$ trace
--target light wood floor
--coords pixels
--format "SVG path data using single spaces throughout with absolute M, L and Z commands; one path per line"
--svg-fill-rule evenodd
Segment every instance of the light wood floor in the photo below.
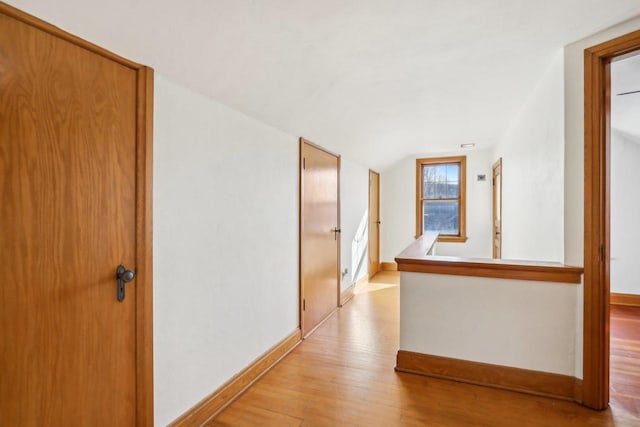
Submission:
M 511 392 L 394 372 L 399 330 L 399 293 L 397 273 L 380 273 L 334 316 L 215 419 L 209 422 L 209 426 L 487 426 L 640 426 L 638 411 L 615 400 L 609 410 L 601 412 L 592 411 L 573 403 L 537 397 Z

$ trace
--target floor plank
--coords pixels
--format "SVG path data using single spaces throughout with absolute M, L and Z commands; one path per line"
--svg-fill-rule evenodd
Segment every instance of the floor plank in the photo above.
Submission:
M 302 420 L 297 418 L 269 410 L 245 404 L 241 402 L 236 402 L 236 411 L 226 411 L 222 413 L 215 419 L 205 425 L 212 427 L 249 427 L 261 425 L 269 425 L 287 427 L 298 427 L 302 425 Z
M 382 272 L 357 291 L 354 298 L 207 426 L 281 426 L 298 425 L 306 427 L 343 426 L 385 426 L 636 426 L 640 425 L 639 395 L 634 384 L 635 375 L 626 375 L 627 370 L 636 373 L 639 342 L 616 328 L 617 322 L 612 319 L 612 388 L 612 404 L 610 409 L 600 412 L 592 411 L 573 403 L 397 372 L 393 370 L 399 339 L 399 276 L 397 272 Z M 633 316 L 625 311 L 623 323 L 633 325 Z M 620 348 L 615 348 L 614 339 L 619 339 Z
M 610 305 L 610 336 L 610 405 L 615 411 L 640 418 L 640 307 Z

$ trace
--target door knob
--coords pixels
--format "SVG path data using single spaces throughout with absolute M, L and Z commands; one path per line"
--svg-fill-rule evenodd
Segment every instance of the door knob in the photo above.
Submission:
M 123 301 L 125 297 L 125 284 L 131 281 L 135 278 L 135 272 L 131 270 L 127 270 L 125 266 L 121 264 L 117 267 L 116 271 L 117 287 L 117 298 L 119 302 Z

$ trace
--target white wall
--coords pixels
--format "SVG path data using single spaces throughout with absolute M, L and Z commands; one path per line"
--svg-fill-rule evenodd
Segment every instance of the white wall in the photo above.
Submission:
M 350 287 L 367 274 L 368 266 L 368 255 L 367 251 L 368 239 L 367 227 L 368 217 L 368 188 L 369 174 L 368 169 L 341 157 L 340 185 L 341 225 L 341 271 L 348 269 L 347 275 L 342 276 L 341 287 L 342 292 Z
M 466 223 L 468 240 L 464 243 L 439 242 L 437 251 L 438 255 L 477 257 L 492 257 L 491 233 L 492 211 L 491 166 L 494 161 L 491 150 L 466 150 L 461 152 L 449 153 L 436 153 L 406 157 L 383 171 L 381 177 L 381 262 L 394 262 L 395 257 L 414 240 L 416 217 L 416 159 L 420 158 L 462 155 L 467 155 L 467 188 Z M 488 179 L 483 182 L 478 182 L 475 176 L 479 174 L 485 174 Z
M 420 353 L 574 376 L 575 359 L 576 285 L 570 284 L 473 277 L 401 272 L 400 349 Z
M 502 172 L 503 176 L 502 205 L 502 258 L 509 259 L 552 261 L 562 261 L 564 257 L 564 102 L 563 94 L 564 80 L 563 51 L 559 50 L 549 67 L 536 86 L 514 121 L 510 125 L 501 141 L 494 149 L 494 158 L 503 157 Z
M 565 47 L 564 66 L 565 146 L 565 171 L 564 180 L 565 184 L 564 203 L 564 262 L 569 265 L 582 266 L 584 253 L 584 73 L 584 50 L 590 47 L 614 38 L 640 29 L 640 18 L 635 18 L 579 41 Z M 583 325 L 582 310 L 576 310 L 577 319 L 576 338 L 576 376 L 582 379 L 582 345 Z M 581 285 L 578 289 L 578 304 L 582 308 L 583 300 L 583 290 Z
M 640 262 L 640 247 L 638 243 L 640 239 L 640 200 L 637 195 L 640 184 L 640 137 L 630 135 L 612 129 L 611 136 L 611 163 L 610 236 L 611 254 L 610 273 L 611 293 L 640 294 Z
M 156 73 L 155 91 L 154 166 L 154 359 L 155 423 L 164 426 L 207 396 L 298 327 L 298 142 L 296 138 L 177 85 Z M 366 227 L 368 204 L 368 169 L 342 157 L 341 162 L 341 267 L 350 269 L 340 285 L 344 291 L 367 272 L 366 240 L 368 236 L 365 231 L 364 262 L 356 277 L 352 264 L 352 243 L 364 218 Z
M 155 89 L 154 180 L 154 359 L 155 425 L 166 425 L 213 391 L 297 328 L 298 324 L 298 169 L 298 148 L 297 139 L 181 87 L 156 74 Z

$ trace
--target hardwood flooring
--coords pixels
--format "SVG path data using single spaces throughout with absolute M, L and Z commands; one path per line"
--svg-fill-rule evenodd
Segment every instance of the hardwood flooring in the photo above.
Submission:
M 394 368 L 399 336 L 399 293 L 397 272 L 381 272 L 356 293 L 355 297 L 245 393 L 206 425 L 211 427 L 230 426 L 375 426 L 639 426 L 638 412 L 629 406 L 634 399 L 622 401 L 616 398 L 610 409 L 600 412 L 590 410 L 573 403 L 466 384 L 395 372 Z M 627 368 L 616 365 L 638 375 L 637 365 Z M 620 354 L 620 361 L 636 356 Z
M 635 415 L 640 418 L 640 307 L 611 305 L 610 310 L 610 404 L 617 411 Z

